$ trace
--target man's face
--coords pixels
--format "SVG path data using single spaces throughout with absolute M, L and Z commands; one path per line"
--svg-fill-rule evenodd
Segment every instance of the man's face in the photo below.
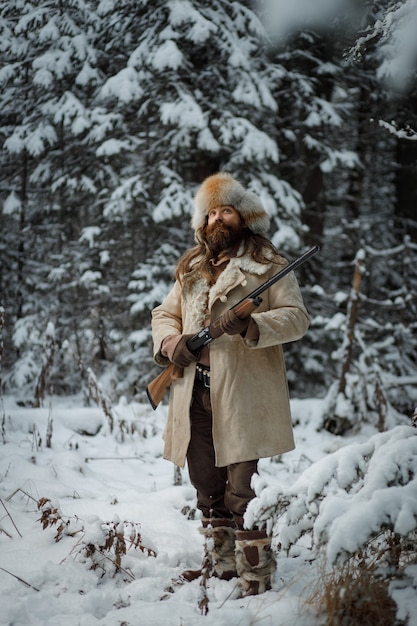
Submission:
M 234 207 L 226 205 L 227 206 L 222 206 L 211 209 L 208 214 L 208 225 L 209 227 L 215 223 L 222 222 L 228 225 L 235 226 L 241 226 L 241 218 L 239 213 Z
M 210 210 L 208 214 L 208 220 L 206 228 L 206 240 L 214 254 L 219 254 L 222 250 L 227 249 L 238 243 L 241 239 L 244 224 L 237 210 L 231 206 L 220 206 Z

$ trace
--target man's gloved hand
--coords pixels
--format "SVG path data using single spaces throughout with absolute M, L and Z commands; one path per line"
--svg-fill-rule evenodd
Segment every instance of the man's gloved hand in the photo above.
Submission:
M 187 340 L 195 335 L 189 334 L 183 334 L 180 338 L 173 351 L 172 356 L 169 357 L 171 362 L 175 365 L 181 368 L 184 368 L 189 365 L 189 364 L 198 360 L 198 355 L 192 353 L 188 348 L 186 344 Z
M 244 319 L 240 319 L 233 310 L 227 310 L 222 316 L 219 323 L 219 326 L 222 331 L 230 335 L 239 334 L 245 334 L 248 327 L 251 319 L 250 315 Z

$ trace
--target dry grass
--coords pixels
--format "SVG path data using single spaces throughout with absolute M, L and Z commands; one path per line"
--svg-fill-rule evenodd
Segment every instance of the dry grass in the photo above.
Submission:
M 334 567 L 329 571 L 323 556 L 320 560 L 320 574 L 314 589 L 306 602 L 315 607 L 320 626 L 392 626 L 402 624 L 396 619 L 397 605 L 389 593 L 389 582 L 401 579 L 404 566 L 417 560 L 416 545 L 414 541 L 401 538 L 393 533 L 387 532 L 375 539 L 361 552 L 351 557 L 344 563 Z
M 322 579 L 321 588 L 310 598 L 310 602 L 316 605 L 319 615 L 324 616 L 324 621 L 319 621 L 324 626 L 390 626 L 395 624 L 396 604 L 389 595 L 387 581 L 375 577 L 375 573 L 365 565 L 359 568 L 352 567 L 352 563 L 337 570 L 333 570 L 331 574 Z
M 55 541 L 60 542 L 64 536 L 73 537 L 80 534 L 80 539 L 71 552 L 78 559 L 88 563 L 89 569 L 100 570 L 102 575 L 109 573 L 108 565 L 111 564 L 111 573 L 114 575 L 120 572 L 127 574 L 130 579 L 134 579 L 133 574 L 124 568 L 122 562 L 129 548 L 138 549 L 147 556 L 156 556 L 156 552 L 143 544 L 140 529 L 140 524 L 133 522 L 100 522 L 100 539 L 96 536 L 94 541 L 88 540 L 86 536 L 86 530 L 83 523 L 77 517 L 73 518 L 63 516 L 58 507 L 54 506 L 49 498 L 40 498 L 37 503 L 38 509 L 41 513 L 40 521 L 43 529 L 52 528 L 56 529 Z

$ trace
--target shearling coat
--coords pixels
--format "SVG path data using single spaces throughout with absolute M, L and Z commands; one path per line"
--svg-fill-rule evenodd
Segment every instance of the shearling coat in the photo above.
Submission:
M 294 448 L 288 389 L 282 344 L 300 339 L 307 331 L 309 320 L 295 275 L 291 272 L 262 294 L 263 301 L 252 315 L 259 329 L 258 342 L 248 342 L 239 335 L 223 335 L 210 343 L 211 388 L 210 390 L 213 416 L 213 439 L 216 457 L 216 465 L 220 466 L 277 455 Z M 198 279 L 188 290 L 185 276 L 182 288 L 178 280 L 162 303 L 152 311 L 152 327 L 154 343 L 154 359 L 159 365 L 166 366 L 170 363 L 161 353 L 162 342 L 168 335 L 196 333 L 287 265 L 287 261 L 278 255 L 270 264 L 258 264 L 248 255 L 231 259 L 211 289 L 203 278 Z M 190 436 L 190 409 L 196 365 L 192 363 L 184 369 L 183 377 L 173 381 L 170 391 L 168 418 L 164 434 L 164 457 L 180 467 L 184 467 Z

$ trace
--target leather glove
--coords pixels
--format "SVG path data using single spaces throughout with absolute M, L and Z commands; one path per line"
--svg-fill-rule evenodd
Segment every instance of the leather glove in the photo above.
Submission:
M 227 310 L 222 316 L 220 320 L 219 325 L 220 329 L 225 333 L 230 335 L 239 334 L 245 334 L 248 327 L 251 319 L 250 315 L 244 319 L 240 319 L 233 310 Z
M 189 364 L 198 360 L 198 353 L 197 355 L 191 352 L 188 348 L 186 344 L 187 340 L 195 335 L 189 334 L 183 334 L 180 338 L 176 346 L 170 359 L 173 364 L 181 368 L 184 368 L 189 365 Z

